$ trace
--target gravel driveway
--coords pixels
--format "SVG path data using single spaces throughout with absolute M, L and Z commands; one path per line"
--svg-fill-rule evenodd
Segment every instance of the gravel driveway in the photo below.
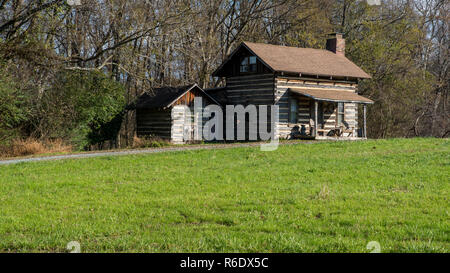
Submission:
M 209 145 L 187 146 L 178 147 L 158 148 L 131 150 L 114 151 L 106 152 L 97 152 L 65 155 L 49 156 L 28 158 L 18 159 L 4 160 L 0 160 L 0 165 L 8 165 L 26 162 L 51 161 L 50 160 L 74 159 L 89 158 L 111 156 L 131 155 L 140 154 L 148 154 L 168 152 L 189 151 L 201 150 L 224 149 L 238 148 L 253 147 L 257 147 L 261 145 L 261 143 L 250 143 L 246 144 L 225 144 Z M 280 145 L 289 145 L 308 144 L 315 143 L 312 141 L 295 141 L 297 142 L 284 143 L 280 143 Z

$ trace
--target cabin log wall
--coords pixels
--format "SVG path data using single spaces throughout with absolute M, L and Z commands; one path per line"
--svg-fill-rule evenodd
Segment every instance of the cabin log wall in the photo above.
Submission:
M 227 105 L 242 105 L 245 107 L 249 105 L 254 105 L 257 107 L 258 119 L 259 122 L 259 106 L 264 105 L 269 106 L 274 105 L 274 74 L 259 74 L 257 75 L 250 75 L 234 77 L 230 77 L 226 79 L 227 101 L 228 99 Z M 267 130 L 271 131 L 271 110 L 268 106 L 267 113 L 268 111 L 267 124 Z M 248 122 L 246 122 L 246 140 L 248 137 Z M 235 137 L 236 135 L 237 125 L 235 119 Z M 258 138 L 259 140 L 259 133 Z
M 311 125 L 314 126 L 315 115 L 314 110 L 314 101 L 307 97 L 299 95 L 292 95 L 287 91 L 291 88 L 298 88 L 313 89 L 315 88 L 339 90 L 343 92 L 357 92 L 357 84 L 353 83 L 326 81 L 316 81 L 313 79 L 306 79 L 290 77 L 280 77 L 275 78 L 275 104 L 279 106 L 279 119 L 278 130 L 280 138 L 291 138 L 304 125 L 306 129 L 306 134 L 311 135 Z M 336 122 L 337 118 L 337 103 L 329 102 L 323 102 L 324 121 L 322 129 L 333 130 L 337 126 Z M 354 135 L 358 126 L 358 115 L 357 104 L 353 103 L 344 103 L 345 108 L 344 123 L 347 127 L 351 127 L 355 128 Z M 297 99 L 298 105 L 298 124 L 289 123 L 289 103 L 290 95 Z
M 184 135 L 186 130 L 190 130 L 191 129 L 187 127 L 188 122 L 191 117 L 186 111 L 185 107 L 181 106 L 182 105 L 178 105 L 174 107 L 173 108 L 171 114 L 172 119 L 171 136 L 171 142 L 175 144 L 183 144 L 185 143 L 185 139 Z
M 244 106 L 252 104 L 255 105 L 272 105 L 274 101 L 274 76 L 271 74 L 264 74 L 260 75 L 244 76 L 227 78 L 227 91 L 228 105 L 244 105 Z
M 137 109 L 137 133 L 138 137 L 152 136 L 159 137 L 165 139 L 171 139 L 171 129 L 172 125 L 171 116 L 171 110 L 161 110 L 141 109 Z

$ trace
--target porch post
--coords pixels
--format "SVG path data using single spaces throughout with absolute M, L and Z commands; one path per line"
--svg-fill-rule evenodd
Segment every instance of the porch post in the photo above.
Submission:
M 364 134 L 364 138 L 367 138 L 367 122 L 366 118 L 367 114 L 367 105 L 365 104 L 363 104 L 364 119 L 363 123 L 364 129 L 363 128 Z
M 314 131 L 314 136 L 317 137 L 318 133 L 318 102 L 316 99 L 315 104 L 315 118 L 314 116 L 315 121 L 314 126 L 315 126 Z

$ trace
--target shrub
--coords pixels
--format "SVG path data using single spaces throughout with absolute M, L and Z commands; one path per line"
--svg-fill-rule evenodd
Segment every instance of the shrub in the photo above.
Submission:
M 40 114 L 39 119 L 40 120 L 38 128 L 41 137 L 56 139 L 67 139 L 71 141 L 77 149 L 84 149 L 89 146 L 107 140 L 114 139 L 120 127 L 122 114 L 126 103 L 124 94 L 125 90 L 122 85 L 100 72 L 88 71 L 66 71 L 58 74 L 50 90 L 46 91 L 38 110 Z
M 66 144 L 61 140 L 40 141 L 32 138 L 26 139 L 18 139 L 14 140 L 8 145 L 0 145 L 0 157 L 16 157 L 34 155 L 56 153 L 64 153 L 72 151 L 72 146 Z
M 27 105 L 27 97 L 17 88 L 15 83 L 7 73 L 0 63 L 0 144 L 8 144 L 10 140 L 20 135 L 19 129 L 19 125 L 27 119 L 29 111 Z

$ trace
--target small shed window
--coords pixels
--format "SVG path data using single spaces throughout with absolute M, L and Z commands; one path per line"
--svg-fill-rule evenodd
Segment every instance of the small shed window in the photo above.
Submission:
M 241 62 L 240 67 L 240 71 L 241 73 L 245 73 L 256 72 L 257 70 L 257 61 L 256 56 L 251 56 L 249 57 L 244 57 Z
M 293 98 L 291 98 L 290 101 L 290 110 L 289 119 L 289 123 L 295 124 L 298 123 L 298 104 L 297 99 Z
M 342 125 L 344 121 L 344 117 L 345 115 L 344 110 L 345 112 L 344 107 L 344 103 L 338 103 L 337 114 L 337 123 L 338 125 Z

